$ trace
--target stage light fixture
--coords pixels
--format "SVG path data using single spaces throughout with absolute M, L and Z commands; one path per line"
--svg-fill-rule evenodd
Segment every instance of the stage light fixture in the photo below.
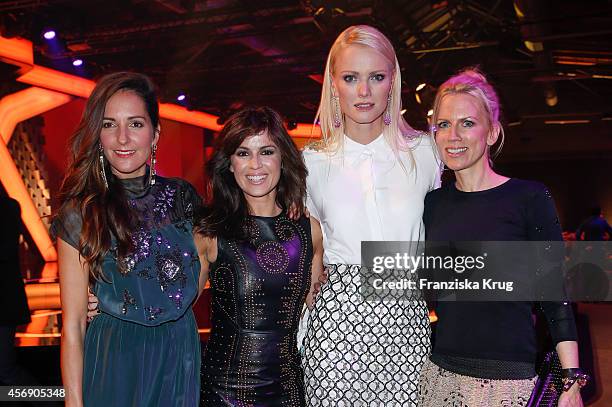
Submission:
M 72 64 L 74 65 L 72 66 L 78 67 L 83 65 L 83 60 L 81 59 L 75 59 L 76 60 L 73 60 Z
M 54 39 L 56 36 L 56 32 L 53 30 L 48 30 L 44 32 L 43 36 L 45 39 L 50 40 Z

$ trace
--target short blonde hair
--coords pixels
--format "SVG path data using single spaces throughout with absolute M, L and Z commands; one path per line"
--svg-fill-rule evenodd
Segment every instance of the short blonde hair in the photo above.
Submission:
M 446 96 L 452 94 L 467 94 L 472 96 L 477 99 L 487 114 L 487 117 L 490 127 L 497 125 L 500 130 L 501 139 L 500 143 L 492 157 L 494 158 L 500 153 L 504 143 L 505 136 L 503 128 L 499 122 L 500 110 L 500 105 L 499 98 L 494 88 L 487 80 L 483 73 L 474 67 L 464 69 L 444 82 L 438 89 L 433 106 L 433 113 L 431 123 L 431 128 L 432 138 L 435 140 L 436 125 L 442 100 Z M 487 150 L 490 160 L 491 158 L 490 152 Z

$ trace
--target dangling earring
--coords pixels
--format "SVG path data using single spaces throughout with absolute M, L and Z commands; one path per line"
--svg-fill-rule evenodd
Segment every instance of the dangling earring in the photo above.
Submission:
M 156 171 L 155 173 L 156 158 L 156 154 L 157 146 L 158 145 L 154 144 L 152 145 L 151 156 L 150 179 L 149 180 L 151 186 L 155 184 L 156 180 L 155 179 Z
M 385 125 L 388 126 L 391 124 L 391 114 L 390 110 L 391 100 L 391 94 L 389 94 L 388 98 L 388 102 L 386 110 L 384 114 L 383 120 Z
M 104 151 L 102 146 L 100 142 L 99 147 L 99 160 L 101 168 L 100 172 L 105 186 L 108 190 L 108 183 L 107 178 L 105 172 Z
M 337 96 L 333 96 L 334 111 L 333 126 L 336 128 L 340 128 L 341 124 L 342 124 L 340 116 L 341 114 L 339 103 L 339 97 Z

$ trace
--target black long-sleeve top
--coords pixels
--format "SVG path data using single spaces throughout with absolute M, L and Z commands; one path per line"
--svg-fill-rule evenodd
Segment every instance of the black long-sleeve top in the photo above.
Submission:
M 557 241 L 562 240 L 561 229 L 552 197 L 544 185 L 536 182 L 510 178 L 507 182 L 488 190 L 473 192 L 458 191 L 454 184 L 430 192 L 425 199 L 424 223 L 426 228 L 426 239 L 432 241 Z M 533 372 L 536 355 L 536 338 L 532 315 L 533 304 L 525 302 L 437 302 L 436 311 L 439 318 L 432 361 L 447 361 L 444 368 L 465 375 L 467 370 L 460 367 L 462 358 L 471 361 L 502 361 L 516 362 L 523 366 L 529 366 L 527 376 Z M 566 302 L 542 302 L 541 306 L 545 314 L 554 343 L 577 339 L 572 306 Z M 494 376 L 489 378 L 508 379 L 525 378 L 520 374 L 516 376 L 506 370 L 497 373 L 496 363 L 484 363 L 484 374 Z M 474 374 L 479 378 L 482 374 Z

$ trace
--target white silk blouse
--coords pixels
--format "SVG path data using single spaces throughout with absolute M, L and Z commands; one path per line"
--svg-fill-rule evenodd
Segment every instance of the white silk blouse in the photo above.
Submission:
M 425 133 L 410 142 L 414 162 L 412 166 L 407 152 L 400 151 L 401 166 L 382 134 L 368 145 L 360 144 L 345 136 L 343 148 L 333 155 L 307 147 L 303 154 L 308 171 L 307 186 L 307 207 L 311 215 L 321 222 L 324 240 L 324 263 L 361 264 L 361 241 L 423 241 L 425 236 L 422 218 L 425 195 L 440 184 L 440 164 L 429 136 Z

